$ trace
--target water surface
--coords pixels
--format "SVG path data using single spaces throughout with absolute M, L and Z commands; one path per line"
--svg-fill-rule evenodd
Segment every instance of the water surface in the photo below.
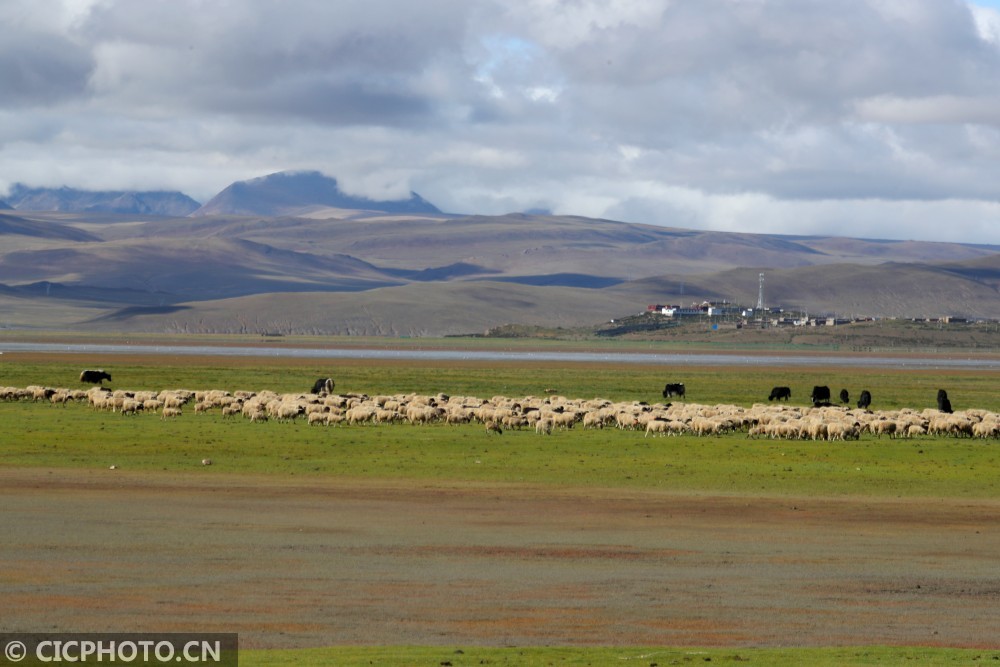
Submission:
M 470 350 L 441 350 L 350 348 L 322 348 L 263 346 L 163 345 L 121 344 L 1 342 L 0 351 L 90 354 L 126 354 L 180 356 L 224 356 L 290 358 L 452 361 L 481 361 L 486 362 L 507 361 L 640 364 L 666 366 L 816 366 L 923 369 L 971 369 L 1000 370 L 1000 359 L 963 357 L 923 358 L 914 356 L 786 355 L 751 353 L 740 354 L 609 352 Z

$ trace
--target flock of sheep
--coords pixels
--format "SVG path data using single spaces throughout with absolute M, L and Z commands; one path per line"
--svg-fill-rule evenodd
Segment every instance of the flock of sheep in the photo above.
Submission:
M 614 402 L 603 399 L 581 400 L 558 396 L 509 398 L 500 395 L 488 399 L 440 394 L 432 396 L 412 394 L 371 396 L 355 394 L 248 392 L 168 390 L 160 391 L 126 391 L 95 387 L 86 391 L 34 386 L 22 388 L 0 387 L 0 400 L 28 400 L 54 403 L 87 402 L 92 408 L 129 415 L 154 413 L 165 419 L 180 417 L 183 413 L 219 413 L 226 417 L 242 417 L 254 422 L 304 420 L 313 425 L 430 424 L 479 424 L 494 435 L 510 430 L 531 429 L 540 434 L 551 434 L 554 430 L 611 428 L 644 432 L 645 436 L 690 435 L 709 436 L 743 432 L 749 438 L 832 440 L 857 440 L 865 433 L 888 438 L 940 435 L 985 438 L 1000 438 L 1000 415 L 982 409 L 946 413 L 936 409 L 877 411 L 835 406 L 808 407 L 783 404 L 756 404 L 751 407 L 673 403 Z

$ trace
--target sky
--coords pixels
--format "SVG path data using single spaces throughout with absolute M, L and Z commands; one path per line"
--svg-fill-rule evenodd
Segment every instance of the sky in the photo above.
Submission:
M 98 190 L 179 190 L 203 202 L 233 182 L 285 170 L 318 170 L 337 179 L 346 192 L 380 199 L 401 198 L 414 191 L 448 212 L 490 214 L 534 210 L 694 229 L 1000 244 L 1000 0 L 613 0 L 3 0 L 0 4 L 0 197 L 13 184 Z

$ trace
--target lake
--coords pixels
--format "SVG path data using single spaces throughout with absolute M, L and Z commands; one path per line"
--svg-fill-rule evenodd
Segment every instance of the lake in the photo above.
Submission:
M 812 366 L 905 368 L 914 369 L 971 369 L 1000 370 L 1000 358 L 977 358 L 956 356 L 941 358 L 932 358 L 913 356 L 876 356 L 771 354 L 751 353 L 720 354 L 708 353 L 676 353 L 468 350 L 379 349 L 375 348 L 323 348 L 259 346 L 172 345 L 7 342 L 0 342 L 0 352 L 33 352 L 107 355 L 120 354 L 181 356 L 232 356 L 337 359 L 421 360 L 428 361 L 511 361 L 585 363 L 610 363 L 676 366 Z

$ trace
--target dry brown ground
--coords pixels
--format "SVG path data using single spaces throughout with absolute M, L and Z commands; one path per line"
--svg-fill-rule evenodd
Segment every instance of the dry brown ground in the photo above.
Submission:
M 243 647 L 298 647 L 343 644 L 812 646 L 886 644 L 997 647 L 1000 633 L 1000 501 L 729 497 L 501 486 L 429 486 L 414 482 L 353 482 L 349 480 L 136 473 L 120 470 L 61 470 L 0 468 L 0 631 L 238 631 Z

